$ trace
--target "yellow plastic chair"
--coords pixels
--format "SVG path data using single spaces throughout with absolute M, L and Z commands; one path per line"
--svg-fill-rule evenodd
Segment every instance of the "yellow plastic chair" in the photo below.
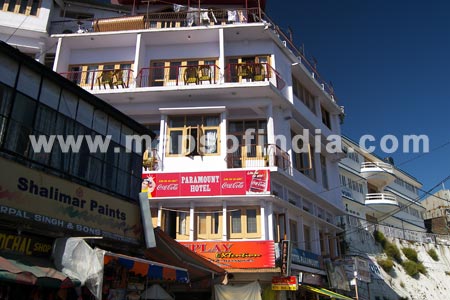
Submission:
M 212 81 L 211 76 L 211 66 L 209 65 L 202 65 L 204 66 L 199 66 L 198 74 L 199 74 L 198 80 L 201 84 L 204 81 L 209 81 L 210 85 Z
M 185 85 L 192 83 L 198 84 L 198 76 L 197 67 L 196 67 L 190 66 L 192 67 L 187 67 L 184 72 L 184 81 Z
M 106 83 L 111 89 L 115 86 L 113 84 L 114 76 L 114 72 L 111 70 L 104 70 L 106 71 L 102 71 L 101 75 L 97 78 L 99 88 L 101 88 L 101 85 L 103 85 L 106 90 Z

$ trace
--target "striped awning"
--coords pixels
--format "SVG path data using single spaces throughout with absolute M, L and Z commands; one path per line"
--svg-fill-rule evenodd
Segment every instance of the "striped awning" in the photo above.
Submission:
M 332 299 L 351 300 L 353 300 L 353 298 L 328 290 L 323 288 L 318 288 L 311 286 L 301 284 L 303 285 L 300 285 L 301 288 L 323 295 L 330 297 Z
M 23 284 L 52 288 L 67 288 L 81 285 L 78 280 L 69 278 L 67 275 L 55 269 L 54 265 L 47 259 L 28 256 L 23 256 L 1 253 L 0 260 L 0 280 Z
M 170 281 L 182 283 L 189 283 L 189 275 L 187 269 L 182 268 L 148 260 L 143 259 L 110 252 L 107 252 L 104 257 L 104 264 L 105 266 L 114 261 L 125 267 L 129 271 L 141 276 L 146 276 L 151 280 L 155 280 Z

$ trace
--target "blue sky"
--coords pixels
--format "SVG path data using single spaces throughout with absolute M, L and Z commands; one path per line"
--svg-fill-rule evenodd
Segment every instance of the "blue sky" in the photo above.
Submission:
M 345 106 L 346 117 L 342 133 L 358 142 L 362 135 L 369 134 L 373 135 L 377 141 L 371 144 L 377 147 L 375 153 L 381 157 L 392 156 L 397 166 L 418 179 L 423 185 L 423 189 L 428 190 L 450 174 L 450 1 L 362 0 L 314 0 L 282 1 L 268 0 L 266 10 L 270 18 L 287 33 L 288 26 L 292 29 L 294 43 L 299 47 L 304 44 L 307 56 L 317 59 L 319 74 L 328 81 L 332 81 L 338 100 L 339 105 Z M 381 138 L 387 134 L 393 134 L 401 141 L 403 135 L 424 134 L 429 137 L 431 151 L 427 154 L 402 153 L 401 149 L 390 155 L 379 150 Z M 445 186 L 450 189 L 450 180 Z

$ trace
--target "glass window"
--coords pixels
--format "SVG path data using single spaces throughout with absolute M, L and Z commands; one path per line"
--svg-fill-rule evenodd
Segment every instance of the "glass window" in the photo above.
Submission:
M 175 80 L 179 78 L 181 62 L 179 61 L 173 61 L 171 62 L 170 63 L 169 80 Z
M 0 69 L 0 81 L 12 87 L 14 87 L 18 70 L 18 63 L 12 59 L 2 53 L 0 53 L 0 62 L 1 60 Z
M 76 120 L 88 128 L 91 128 L 92 126 L 93 115 L 94 107 L 86 102 L 82 100 L 79 101 L 77 116 Z
M 257 233 L 257 213 L 256 209 L 247 209 L 246 213 L 247 223 L 247 233 Z
M 94 113 L 94 117 L 93 124 L 92 128 L 100 134 L 106 135 L 107 126 L 107 122 L 108 118 L 106 114 L 103 111 L 99 110 L 95 110 Z
M 203 235 L 207 234 L 207 217 L 206 213 L 200 213 L 198 217 L 198 234 Z
M 112 118 L 109 118 L 108 127 L 108 133 L 106 134 L 111 135 L 112 140 L 118 143 L 120 142 L 121 123 L 120 123 L 116 120 Z
M 231 233 L 240 233 L 242 232 L 241 223 L 241 211 L 239 210 L 235 210 L 231 212 Z
M 322 184 L 325 189 L 329 189 L 328 177 L 327 172 L 327 168 L 326 157 L 321 154 L 320 157 L 321 166 L 322 176 Z
M 310 251 L 311 251 L 312 247 L 311 242 L 311 230 L 309 226 L 305 225 L 303 226 L 305 249 L 303 250 Z
M 39 98 L 38 97 L 39 89 L 41 81 L 41 75 L 30 69 L 26 67 L 22 67 L 20 71 L 19 79 L 18 81 L 17 88 L 18 90 L 35 99 Z
M 20 93 L 17 93 L 14 102 L 8 129 L 6 135 L 5 147 L 10 150 L 24 156 L 28 156 L 27 154 L 29 143 L 30 143 L 29 136 L 32 132 L 32 126 L 34 118 L 36 103 L 34 100 Z
M 65 90 L 63 90 L 59 107 L 59 112 L 60 112 L 65 115 L 72 119 L 75 119 L 78 104 L 78 100 L 77 96 Z
M 56 110 L 58 109 L 59 100 L 61 91 L 61 89 L 58 85 L 51 81 L 47 79 L 44 79 L 40 96 L 40 102 L 41 102 Z
M 187 235 L 187 213 L 185 212 L 179 212 L 178 215 L 179 220 L 178 222 L 179 224 L 178 229 L 178 233 L 182 235 Z

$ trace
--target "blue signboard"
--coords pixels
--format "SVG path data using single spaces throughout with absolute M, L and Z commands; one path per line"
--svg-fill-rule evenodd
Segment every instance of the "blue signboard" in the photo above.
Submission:
M 294 264 L 307 266 L 320 269 L 320 266 L 319 255 L 309 252 L 297 248 L 293 248 L 291 256 L 292 262 Z

